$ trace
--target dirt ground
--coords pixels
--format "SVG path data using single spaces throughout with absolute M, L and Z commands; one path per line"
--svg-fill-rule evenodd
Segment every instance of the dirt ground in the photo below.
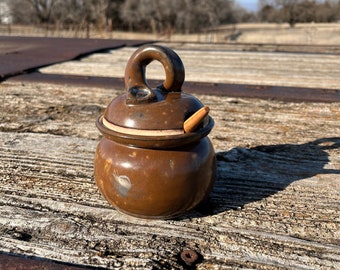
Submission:
M 287 24 L 261 23 L 253 23 L 251 24 L 241 24 L 221 26 L 217 28 L 205 30 L 197 34 L 189 34 L 185 35 L 173 33 L 161 34 L 154 34 L 114 31 L 111 32 L 91 30 L 89 34 L 90 38 L 103 38 L 126 39 L 151 39 L 167 41 L 185 42 L 226 43 L 259 43 L 282 44 L 295 44 L 318 45 L 340 45 L 340 23 L 317 23 L 297 24 L 293 29 Z M 40 36 L 57 37 L 76 37 L 85 38 L 87 35 L 86 31 L 73 30 L 65 31 L 27 26 L 22 26 L 14 25 L 10 26 L 6 25 L 0 25 L 0 35 Z

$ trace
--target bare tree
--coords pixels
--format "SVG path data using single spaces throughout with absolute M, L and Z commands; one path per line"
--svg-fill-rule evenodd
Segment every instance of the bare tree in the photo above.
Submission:
M 300 12 L 301 12 L 300 5 L 299 5 L 301 1 L 297 0 L 276 0 L 277 5 L 278 7 L 281 11 L 279 14 L 282 20 L 288 22 L 291 27 L 294 27 L 295 25 L 299 20 Z
M 125 26 L 123 21 L 120 16 L 120 11 L 124 2 L 124 0 L 107 0 L 107 4 L 105 9 L 106 23 L 108 27 L 108 28 L 111 32 L 113 29 L 124 29 Z
M 28 1 L 22 0 L 13 0 L 8 2 L 8 3 L 10 7 L 13 20 L 14 23 L 18 23 L 27 24 L 38 23 L 38 20 L 34 11 L 31 5 Z
M 125 0 L 120 13 L 122 20 L 129 25 L 130 30 L 138 30 L 151 31 L 160 33 L 166 31 L 186 32 L 186 33 L 199 31 L 204 28 L 219 25 L 220 23 L 229 22 L 233 19 L 232 13 L 233 1 L 227 0 L 214 0 L 212 1 L 200 0 Z
M 93 26 L 96 30 L 103 31 L 106 27 L 107 21 L 105 13 L 107 6 L 107 0 L 65 0 L 57 3 L 54 8 L 53 18 L 55 23 L 60 27 L 65 28 L 73 28 L 75 31 L 75 35 L 77 35 L 77 32 L 81 30 L 86 30 L 86 36 L 90 38 L 90 30 Z
M 271 22 L 278 21 L 278 10 L 276 9 L 276 5 L 274 0 L 260 0 L 259 3 L 259 10 L 258 14 L 259 18 L 262 22 Z
M 52 13 L 54 5 L 60 0 L 24 0 L 30 3 L 33 8 L 40 23 L 50 23 L 51 21 Z
M 297 22 L 329 22 L 336 21 L 340 19 L 340 1 L 338 0 L 319 1 L 315 0 L 260 0 L 260 7 L 259 16 L 262 21 L 277 22 L 288 22 L 292 28 Z
M 315 13 L 315 21 L 318 22 L 332 22 L 339 21 L 340 19 L 340 1 L 338 0 L 337 0 L 330 1 L 325 1 L 316 8 Z
M 6 24 L 10 25 L 12 22 L 12 16 L 9 4 L 8 5 L 8 1 L 4 0 L 0 0 L 0 24 Z

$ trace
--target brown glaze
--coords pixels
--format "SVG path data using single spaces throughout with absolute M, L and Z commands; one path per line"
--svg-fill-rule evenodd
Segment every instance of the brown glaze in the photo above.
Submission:
M 138 49 L 131 57 L 126 66 L 125 79 L 126 95 L 122 95 L 112 100 L 104 114 L 105 119 L 111 123 L 117 125 L 137 129 L 152 129 L 156 130 L 161 129 L 183 129 L 183 124 L 186 119 L 204 106 L 196 97 L 181 92 L 181 88 L 184 81 L 184 77 L 185 71 L 181 60 L 175 52 L 166 47 L 154 45 L 147 45 Z M 147 83 L 145 76 L 146 65 L 154 60 L 160 61 L 164 67 L 166 78 L 164 82 L 155 89 L 151 89 Z
M 161 91 L 157 88 L 152 91 L 157 95 L 157 99 L 152 102 L 132 105 L 127 103 L 127 95 L 122 95 L 112 100 L 112 101 L 107 108 L 104 114 L 105 119 L 113 124 L 125 127 L 140 129 L 183 129 L 183 122 L 198 110 L 203 107 L 203 104 L 193 96 L 185 93 L 177 92 L 171 92 L 169 93 Z
M 215 163 L 214 152 L 211 143 L 208 138 L 204 138 L 193 144 L 178 148 L 166 149 L 153 149 L 133 147 L 118 143 L 110 139 L 103 138 L 97 147 L 95 169 L 95 177 L 98 186 L 105 198 L 117 209 L 128 214 L 140 217 L 149 218 L 170 218 L 181 214 L 193 208 L 205 199 L 212 187 L 215 171 Z
M 127 93 L 115 98 L 108 106 L 103 116 L 99 117 L 95 124 L 105 137 L 98 144 L 95 159 L 95 178 L 100 191 L 107 200 L 116 208 L 125 213 L 139 217 L 148 218 L 169 218 L 177 216 L 194 208 L 207 197 L 212 187 L 215 176 L 215 155 L 213 147 L 207 136 L 214 125 L 213 119 L 207 115 L 208 111 L 199 100 L 192 96 L 181 92 L 181 87 L 184 80 L 184 67 L 178 55 L 168 48 L 160 46 L 151 45 L 141 47 L 131 57 L 126 68 L 125 82 Z M 153 60 L 160 61 L 164 66 L 166 77 L 164 83 L 155 89 L 151 89 L 146 83 L 145 74 L 145 67 Z M 194 122 L 191 128 L 184 131 L 184 123 Z M 207 112 L 200 117 L 195 117 L 195 112 L 202 110 Z
M 156 60 L 162 63 L 165 69 L 166 78 L 162 85 L 157 87 L 165 91 L 172 92 L 180 92 L 184 81 L 185 73 L 183 63 L 177 54 L 173 51 L 163 46 L 150 45 L 148 46 L 143 46 L 133 54 L 127 64 L 125 75 L 125 86 L 128 92 L 127 103 L 139 103 L 147 101 L 148 102 L 156 97 L 152 90 L 148 85 L 145 78 L 145 67 L 154 60 Z

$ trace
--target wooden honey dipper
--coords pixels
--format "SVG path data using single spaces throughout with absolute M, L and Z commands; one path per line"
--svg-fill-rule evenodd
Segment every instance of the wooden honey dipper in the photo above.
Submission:
M 190 117 L 184 122 L 183 127 L 185 133 L 191 132 L 191 131 L 195 130 L 198 126 L 204 119 L 208 114 L 210 110 L 209 107 L 205 106 L 203 107 L 197 111 Z

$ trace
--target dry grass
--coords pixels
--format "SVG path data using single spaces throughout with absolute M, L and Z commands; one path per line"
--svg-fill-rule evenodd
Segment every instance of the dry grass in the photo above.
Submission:
M 273 43 L 277 44 L 288 43 L 298 44 L 319 45 L 340 45 L 340 23 L 321 23 L 319 24 L 313 23 L 307 24 L 297 24 L 293 29 L 287 24 L 276 24 L 240 25 L 240 29 L 245 32 L 238 39 L 239 42 L 252 43 Z
M 314 23 L 304 24 L 297 24 L 294 28 L 290 28 L 288 24 L 275 24 L 254 23 L 250 24 L 243 24 L 222 26 L 215 29 L 207 30 L 199 34 L 192 34 L 188 35 L 178 34 L 167 35 L 127 32 L 115 31 L 111 32 L 90 30 L 90 38 L 136 39 L 159 40 L 168 41 L 191 42 L 205 42 L 210 43 L 225 42 L 258 43 L 285 44 L 286 43 L 316 45 L 340 45 L 340 23 L 326 23 L 318 24 Z M 57 30 L 27 26 L 13 26 L 9 27 L 5 25 L 0 25 L 0 35 L 40 36 L 57 37 L 73 37 L 86 38 L 86 31 L 67 30 Z M 233 41 L 231 39 L 236 33 L 237 39 Z

